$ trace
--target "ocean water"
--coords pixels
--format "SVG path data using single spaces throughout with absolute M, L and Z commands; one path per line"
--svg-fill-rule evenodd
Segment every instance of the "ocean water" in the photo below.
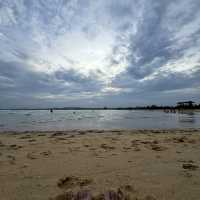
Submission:
M 53 114 L 46 110 L 18 111 L 8 110 L 0 110 L 0 132 L 7 131 L 57 131 L 79 129 L 83 130 L 84 129 L 159 129 L 182 128 L 200 128 L 200 112 L 194 111 L 190 111 L 178 113 L 166 113 L 162 111 L 133 110 L 54 110 Z

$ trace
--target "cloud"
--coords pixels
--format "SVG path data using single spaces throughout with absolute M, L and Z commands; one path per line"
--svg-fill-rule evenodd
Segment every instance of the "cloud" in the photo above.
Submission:
M 35 0 L 25 1 L 21 0 L 5 1 L 0 2 L 0 81 L 1 103 L 2 107 L 25 104 L 30 101 L 32 105 L 43 105 L 57 102 L 57 106 L 66 104 L 89 105 L 123 105 L 153 102 L 166 102 L 166 94 L 170 97 L 170 102 L 190 96 L 195 99 L 199 98 L 200 40 L 200 2 L 196 0 L 155 1 L 151 0 L 99 1 L 85 0 L 49 0 L 45 1 Z
M 90 92 L 90 93 L 95 92 L 101 89 L 101 85 L 100 83 L 89 78 L 83 77 L 79 74 L 73 71 L 57 71 L 51 74 L 47 74 L 30 70 L 32 69 L 26 66 L 21 63 L 11 62 L 13 63 L 0 62 L 0 87 L 1 95 L 11 95 L 14 97 L 19 95 L 22 96 L 31 96 L 38 97 L 42 96 L 43 99 L 48 99 L 51 95 L 51 98 L 57 95 L 61 97 L 67 96 L 62 99 L 68 99 L 66 98 L 72 96 L 75 94 L 79 94 L 80 96 L 85 93 Z
M 190 6 L 188 11 L 183 15 L 184 8 L 187 7 L 182 7 L 183 11 L 177 8 L 177 4 L 181 6 L 182 5 L 187 4 L 183 1 L 177 1 L 175 5 L 172 1 L 147 1 L 143 8 L 143 12 L 142 17 L 138 20 L 137 29 L 135 33 L 130 32 L 128 40 L 125 40 L 125 43 L 129 43 L 127 50 L 126 56 L 128 63 L 128 72 L 136 79 L 142 79 L 145 77 L 150 75 L 156 71 L 170 63 L 184 58 L 185 54 L 190 51 L 194 48 L 199 46 L 199 17 L 198 12 L 196 9 L 199 5 L 198 1 L 190 1 L 190 4 L 193 4 L 193 7 Z M 171 23 L 172 21 L 176 21 L 176 16 L 179 16 L 179 23 Z M 185 27 L 190 27 L 190 25 L 192 30 L 188 31 Z M 192 14 L 193 18 L 188 17 Z M 196 7 L 194 10 L 194 5 Z M 194 16 L 194 12 L 196 13 Z M 196 52 L 193 53 L 197 54 Z

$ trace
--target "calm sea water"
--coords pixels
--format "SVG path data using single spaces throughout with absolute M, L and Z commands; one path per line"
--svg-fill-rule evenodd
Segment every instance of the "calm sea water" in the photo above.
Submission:
M 200 112 L 196 112 L 190 111 L 179 113 L 165 113 L 162 111 L 154 111 L 132 110 L 131 111 L 125 110 L 73 110 L 55 110 L 52 114 L 48 111 L 40 110 L 42 111 L 36 110 L 38 111 L 0 111 L 0 132 L 5 131 L 34 131 L 38 130 L 43 131 L 52 130 L 52 131 L 56 130 L 87 129 L 150 129 L 191 128 L 200 128 Z

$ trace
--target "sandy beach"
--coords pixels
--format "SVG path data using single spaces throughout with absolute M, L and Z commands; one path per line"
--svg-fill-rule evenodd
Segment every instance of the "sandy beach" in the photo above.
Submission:
M 0 200 L 56 200 L 77 199 L 81 196 L 86 195 L 88 199 L 117 199 L 150 200 L 200 200 L 200 130 L 196 129 L 190 129 L 188 130 L 140 130 L 126 131 L 122 130 L 104 131 L 95 130 L 81 131 L 51 132 L 2 133 L 0 135 Z

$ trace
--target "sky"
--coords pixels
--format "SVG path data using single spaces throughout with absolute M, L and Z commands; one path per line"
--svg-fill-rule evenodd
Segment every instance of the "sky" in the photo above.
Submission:
M 51 107 L 76 106 L 87 107 L 116 106 L 133 106 L 157 104 L 162 105 L 174 105 L 177 101 L 190 100 L 200 103 L 200 0 L 194 0 L 64 0 L 0 0 L 0 108 L 43 107 Z

